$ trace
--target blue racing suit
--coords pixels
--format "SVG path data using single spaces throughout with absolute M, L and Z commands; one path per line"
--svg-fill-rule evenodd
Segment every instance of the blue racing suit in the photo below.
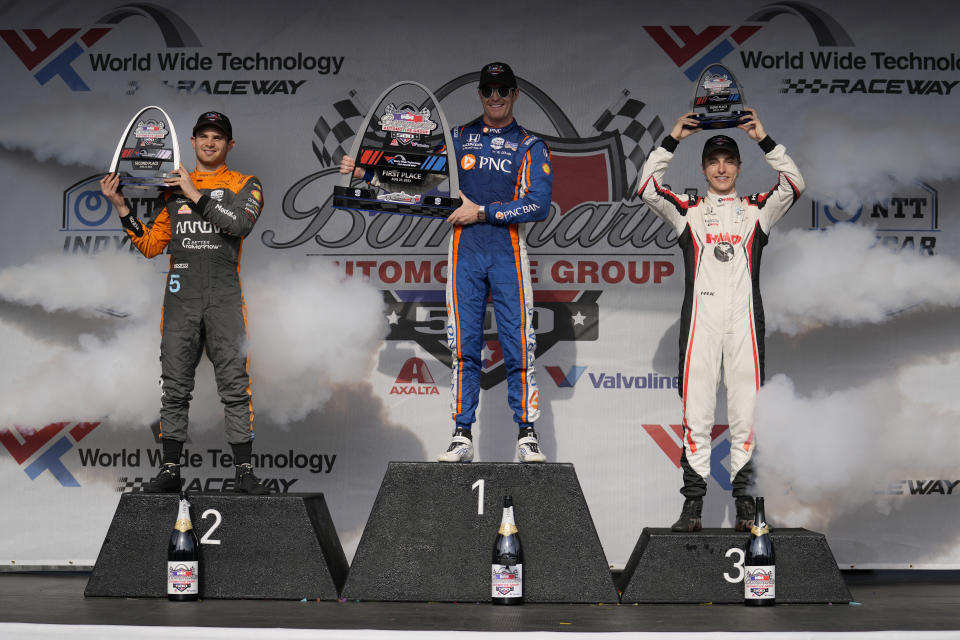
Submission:
M 451 410 L 457 427 L 470 429 L 476 418 L 483 361 L 485 311 L 488 295 L 492 298 L 497 331 L 506 369 L 508 388 L 508 401 L 518 426 L 528 426 L 539 417 L 539 394 L 534 375 L 535 334 L 533 326 L 533 299 L 526 246 L 519 228 L 520 223 L 544 220 L 549 214 L 552 192 L 552 173 L 549 150 L 545 142 L 525 130 L 514 121 L 504 128 L 491 128 L 479 120 L 452 130 L 452 137 L 459 168 L 460 189 L 472 202 L 485 207 L 485 221 L 454 227 L 449 248 L 446 299 L 448 317 L 447 332 L 448 343 L 453 353 L 452 398 Z

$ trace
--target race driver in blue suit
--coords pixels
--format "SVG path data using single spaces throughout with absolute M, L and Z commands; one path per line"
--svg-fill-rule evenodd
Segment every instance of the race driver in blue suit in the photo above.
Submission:
M 462 204 L 446 220 L 454 227 L 448 253 L 448 276 L 446 293 L 448 343 L 453 353 L 451 412 L 456 426 L 449 447 L 437 459 L 442 462 L 472 462 L 474 455 L 472 428 L 476 418 L 484 349 L 484 319 L 488 295 L 492 299 L 498 334 L 507 374 L 508 400 L 518 427 L 518 455 L 521 463 L 545 462 L 533 424 L 539 416 L 539 394 L 534 371 L 536 339 L 533 323 L 533 298 L 527 252 L 520 224 L 544 220 L 549 214 L 552 192 L 552 173 L 549 150 L 545 142 L 519 126 L 512 113 L 520 94 L 515 75 L 507 63 L 493 62 L 482 67 L 478 89 L 483 115 L 472 122 L 453 129 L 452 137 L 458 164 Z M 341 172 L 362 176 L 364 171 L 346 156 L 341 163 Z

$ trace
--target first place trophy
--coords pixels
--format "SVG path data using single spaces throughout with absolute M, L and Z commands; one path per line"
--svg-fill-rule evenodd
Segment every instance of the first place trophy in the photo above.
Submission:
M 350 155 L 366 173 L 367 182 L 353 184 L 353 175 L 344 175 L 340 185 L 334 187 L 333 207 L 378 213 L 404 214 L 446 218 L 460 205 L 457 164 L 447 121 L 435 96 L 422 84 L 411 81 L 401 81 L 387 88 L 374 103 L 357 132 Z
M 140 110 L 130 121 L 121 137 L 110 165 L 109 172 L 119 174 L 119 187 L 141 190 L 140 197 L 145 198 L 156 197 L 166 186 L 164 179 L 174 176 L 173 172 L 180 167 L 180 156 L 177 136 L 171 119 L 161 107 L 149 106 Z
M 750 114 L 746 109 L 742 88 L 731 71 L 721 64 L 715 63 L 708 66 L 701 74 L 695 86 L 691 104 L 691 110 L 699 121 L 699 129 L 710 130 L 738 127 Z

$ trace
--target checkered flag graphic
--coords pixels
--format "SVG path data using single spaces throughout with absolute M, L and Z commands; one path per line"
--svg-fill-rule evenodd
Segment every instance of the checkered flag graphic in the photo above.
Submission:
M 339 164 L 340 160 L 347 152 L 348 142 L 355 134 L 355 128 L 364 117 L 366 111 L 356 98 L 357 91 L 351 90 L 348 98 L 333 103 L 331 112 L 319 117 L 314 127 L 313 150 L 322 166 L 327 167 Z
M 802 94 L 805 93 L 818 94 L 821 90 L 825 90 L 831 85 L 819 79 L 815 79 L 811 81 L 804 79 L 799 79 L 795 81 L 788 79 L 784 79 L 782 83 L 786 86 L 780 88 L 779 92 L 783 94 L 790 93 Z
M 142 492 L 144 487 L 148 483 L 141 477 L 135 477 L 131 479 L 124 477 L 118 478 L 118 483 L 116 487 L 116 491 L 122 493 L 133 493 Z
M 603 112 L 593 126 L 595 130 L 601 133 L 616 131 L 621 137 L 625 158 L 630 161 L 627 165 L 628 175 L 631 185 L 628 191 L 628 199 L 635 198 L 639 186 L 640 172 L 648 154 L 656 147 L 665 130 L 659 116 L 655 115 L 651 119 L 641 118 L 641 114 L 646 106 L 643 102 L 630 97 L 630 90 L 624 89 L 614 104 Z

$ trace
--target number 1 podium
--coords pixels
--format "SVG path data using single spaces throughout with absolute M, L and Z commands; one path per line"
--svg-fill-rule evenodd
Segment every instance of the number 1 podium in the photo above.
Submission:
M 524 553 L 524 597 L 527 602 L 615 603 L 619 599 L 573 464 L 449 463 L 390 462 L 355 555 L 342 594 L 348 600 L 489 602 L 491 598 L 491 552 L 502 514 L 503 496 L 513 495 L 516 521 Z
M 200 541 L 200 598 L 303 599 L 335 600 L 347 574 L 347 562 L 328 511 L 323 494 L 272 494 L 263 496 L 218 493 L 190 495 L 192 523 Z M 129 493 L 122 495 L 85 591 L 85 596 L 165 597 L 168 542 L 176 519 L 179 500 L 178 494 Z

